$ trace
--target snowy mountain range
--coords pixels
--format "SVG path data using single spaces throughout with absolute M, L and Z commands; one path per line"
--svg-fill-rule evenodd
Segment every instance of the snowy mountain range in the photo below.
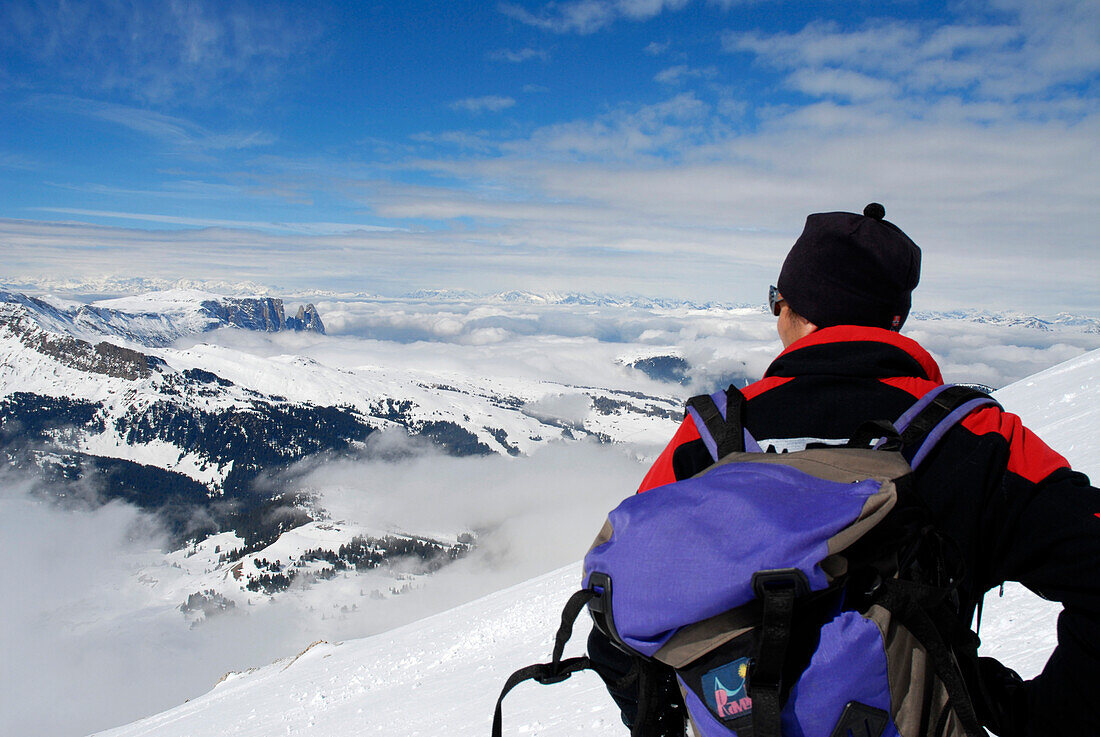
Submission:
M 1100 319 L 1066 313 L 1060 313 L 1052 317 L 1042 317 L 1021 313 L 995 313 L 978 310 L 936 311 L 918 311 L 911 313 L 912 320 L 954 320 L 1012 327 L 1022 327 L 1045 331 L 1068 329 L 1091 333 L 1100 333 Z
M 373 637 L 343 642 L 316 642 L 298 654 L 246 672 L 227 674 L 210 692 L 166 712 L 99 735 L 106 737 L 208 737 L 290 734 L 335 737 L 343 735 L 487 735 L 496 697 L 507 676 L 518 667 L 548 659 L 560 608 L 579 582 L 579 563 L 448 611 Z M 1094 351 L 1000 390 L 995 397 L 1053 446 L 1063 451 L 1076 468 L 1094 476 L 1100 473 L 1100 410 L 1096 401 L 1100 387 L 1100 351 Z M 519 688 L 504 702 L 505 734 L 571 735 L 579 733 L 624 733 L 610 698 L 595 675 L 583 672 L 564 684 L 547 688 L 532 683 Z M 999 657 L 1027 678 L 1037 676 L 1055 642 L 1055 619 L 1059 607 L 1010 584 L 1002 598 L 988 596 L 982 626 L 983 653 Z M 565 656 L 578 654 L 586 637 L 580 625 Z
M 447 371 L 399 370 L 384 365 L 333 366 L 297 354 L 262 355 L 205 341 L 216 331 L 325 335 L 325 328 L 317 308 L 308 303 L 287 319 L 280 299 L 224 297 L 196 291 L 172 291 L 86 303 L 0 292 L 0 458 L 13 467 L 36 473 L 58 496 L 92 493 L 100 502 L 119 498 L 159 515 L 196 576 L 177 593 L 184 606 L 189 596 L 197 616 L 210 612 L 208 599 L 228 606 L 251 592 L 275 593 L 304 578 L 318 581 L 341 570 L 369 570 L 392 558 L 445 562 L 462 555 L 472 540 L 470 530 L 398 530 L 339 525 L 314 505 L 288 472 L 296 464 L 316 458 L 344 458 L 372 452 L 372 436 L 381 431 L 409 436 L 453 455 L 524 454 L 548 442 L 587 437 L 607 443 L 642 434 L 665 435 L 681 412 L 679 400 L 619 389 L 459 375 Z M 232 575 L 209 584 L 202 572 L 232 566 Z

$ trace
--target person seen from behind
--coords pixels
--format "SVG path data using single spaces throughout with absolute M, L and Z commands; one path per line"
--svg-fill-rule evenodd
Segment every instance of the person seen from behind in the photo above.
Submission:
M 1039 676 L 1026 681 L 996 660 L 981 657 L 965 674 L 969 693 L 982 724 L 999 737 L 1045 737 L 1100 735 L 1100 535 L 1100 491 L 1011 414 L 994 405 L 972 411 L 948 432 L 915 473 L 913 486 L 939 531 L 957 547 L 963 570 L 955 611 L 963 627 L 970 626 L 986 592 L 1015 580 L 1042 597 L 1063 604 L 1057 627 L 1058 643 Z M 861 214 L 838 212 L 812 214 L 783 263 L 776 285 L 769 290 L 769 303 L 783 347 L 761 380 L 744 387 L 744 425 L 765 451 L 788 452 L 818 445 L 844 445 L 866 421 L 898 418 L 920 397 L 944 383 L 939 368 L 930 354 L 915 341 L 900 334 L 911 307 L 911 295 L 920 278 L 921 250 L 900 228 L 885 219 L 885 208 L 872 202 Z M 647 473 L 637 492 L 690 478 L 714 463 L 694 423 L 688 417 Z M 589 639 L 589 655 L 621 710 L 624 723 L 632 727 L 639 711 L 636 684 L 627 676 L 632 662 L 595 628 Z M 647 708 L 646 735 L 683 735 L 684 719 L 677 688 L 670 673 L 658 674 L 664 709 Z

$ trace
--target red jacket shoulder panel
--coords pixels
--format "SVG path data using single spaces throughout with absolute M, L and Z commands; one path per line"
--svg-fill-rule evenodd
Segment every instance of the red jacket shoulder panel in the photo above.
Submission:
M 638 493 L 677 481 L 673 467 L 673 456 L 677 448 L 685 443 L 699 439 L 701 435 L 690 417 L 685 417 L 676 433 L 643 479 L 637 491 Z
M 746 400 L 750 400 L 768 391 L 793 380 L 796 377 L 767 377 L 757 381 L 742 389 L 742 393 Z
M 986 407 L 970 414 L 960 423 L 966 428 L 977 435 L 997 434 L 1004 438 L 1009 446 L 1009 457 L 1007 470 L 1033 483 L 1038 483 L 1060 468 L 1069 468 L 1069 464 L 1064 457 L 1053 450 L 1035 434 L 1025 427 L 1018 416 L 1003 411 L 996 407 Z

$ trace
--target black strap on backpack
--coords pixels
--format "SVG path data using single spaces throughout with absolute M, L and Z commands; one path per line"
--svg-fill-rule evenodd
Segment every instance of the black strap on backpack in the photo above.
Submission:
M 939 440 L 942 433 L 950 429 L 950 425 L 943 422 L 956 413 L 971 411 L 984 404 L 995 406 L 999 406 L 989 395 L 974 388 L 961 385 L 948 385 L 938 391 L 933 400 L 912 418 L 901 433 L 902 452 L 915 467 Z
M 492 729 L 492 737 L 502 737 L 502 703 L 506 695 L 518 684 L 528 680 L 535 680 L 540 683 L 546 685 L 562 682 L 570 677 L 573 673 L 593 667 L 587 655 L 562 660 L 565 645 L 570 638 L 575 621 L 585 606 L 598 593 L 591 589 L 582 589 L 572 595 L 563 610 L 560 625 L 556 635 L 551 662 L 531 665 L 516 671 L 508 678 L 496 703 Z
M 551 662 L 531 665 L 515 671 L 507 680 L 498 698 L 494 713 L 492 737 L 502 737 L 502 703 L 507 694 L 522 682 L 532 679 L 545 686 L 567 680 L 572 674 L 584 670 L 597 670 L 587 655 L 562 660 L 564 648 L 571 636 L 575 621 L 586 605 L 600 593 L 592 589 L 582 589 L 572 595 L 563 610 L 555 641 Z M 655 707 L 655 702 L 669 695 L 659 692 L 669 684 L 661 683 L 652 663 L 638 655 L 633 659 L 631 669 L 614 686 L 620 689 L 636 682 L 638 691 L 638 711 L 630 734 L 640 737 L 654 737 L 683 733 L 682 705 L 678 712 L 674 707 L 670 715 Z M 679 733 L 675 729 L 676 719 L 680 719 Z
M 732 452 L 744 452 L 746 448 L 743 425 L 743 413 L 746 400 L 739 389 L 731 384 L 726 391 L 726 413 L 723 417 L 712 397 L 706 394 L 693 397 L 687 401 L 686 406 L 696 411 L 716 443 L 717 449 L 717 458 L 720 459 Z
M 752 580 L 752 586 L 758 599 L 762 601 L 762 616 L 758 649 L 749 676 L 749 695 L 753 701 L 752 722 L 752 737 L 781 737 L 780 714 L 782 708 L 783 674 L 792 632 L 792 627 L 797 600 L 809 593 L 809 586 L 804 574 L 798 568 L 756 572 Z

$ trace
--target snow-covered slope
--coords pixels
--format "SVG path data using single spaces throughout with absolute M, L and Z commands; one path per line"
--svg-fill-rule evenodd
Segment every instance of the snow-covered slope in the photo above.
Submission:
M 547 660 L 561 607 L 579 582 L 579 563 L 457 608 L 380 635 L 341 643 L 318 643 L 302 653 L 245 673 L 227 675 L 211 692 L 171 710 L 124 727 L 101 733 L 105 737 L 209 737 L 288 734 L 336 737 L 343 735 L 446 735 L 457 737 L 488 734 L 495 699 L 508 674 L 523 665 Z M 1100 352 L 1093 352 L 1000 391 L 997 397 L 1040 435 L 1062 450 L 1086 473 L 1100 473 L 1100 409 L 1097 405 Z M 517 688 L 505 703 L 505 734 L 548 736 L 584 733 L 623 733 L 612 703 L 594 674 L 582 673 L 563 684 L 547 688 L 530 683 Z M 1007 587 L 1004 598 L 988 602 L 981 629 L 986 653 L 998 655 L 1028 678 L 1039 672 L 1054 642 L 1054 616 L 1058 608 L 1017 587 Z M 579 625 L 571 646 L 574 654 L 582 649 L 586 627 Z M 1061 443 L 1073 435 L 1072 451 Z
M 278 734 L 345 735 L 487 735 L 496 696 L 507 674 L 519 666 L 546 659 L 562 603 L 579 577 L 579 568 L 572 566 L 457 608 L 375 637 L 340 643 L 319 642 L 304 652 L 247 673 L 228 675 L 209 693 L 169 711 L 103 735 L 134 737 L 141 735 L 203 736 L 226 735 L 265 737 Z M 510 734 L 571 735 L 587 731 L 599 732 L 618 721 L 595 674 L 585 673 L 555 688 L 521 687 L 506 701 L 505 726 Z M 585 637 L 580 627 L 571 654 L 578 654 Z

